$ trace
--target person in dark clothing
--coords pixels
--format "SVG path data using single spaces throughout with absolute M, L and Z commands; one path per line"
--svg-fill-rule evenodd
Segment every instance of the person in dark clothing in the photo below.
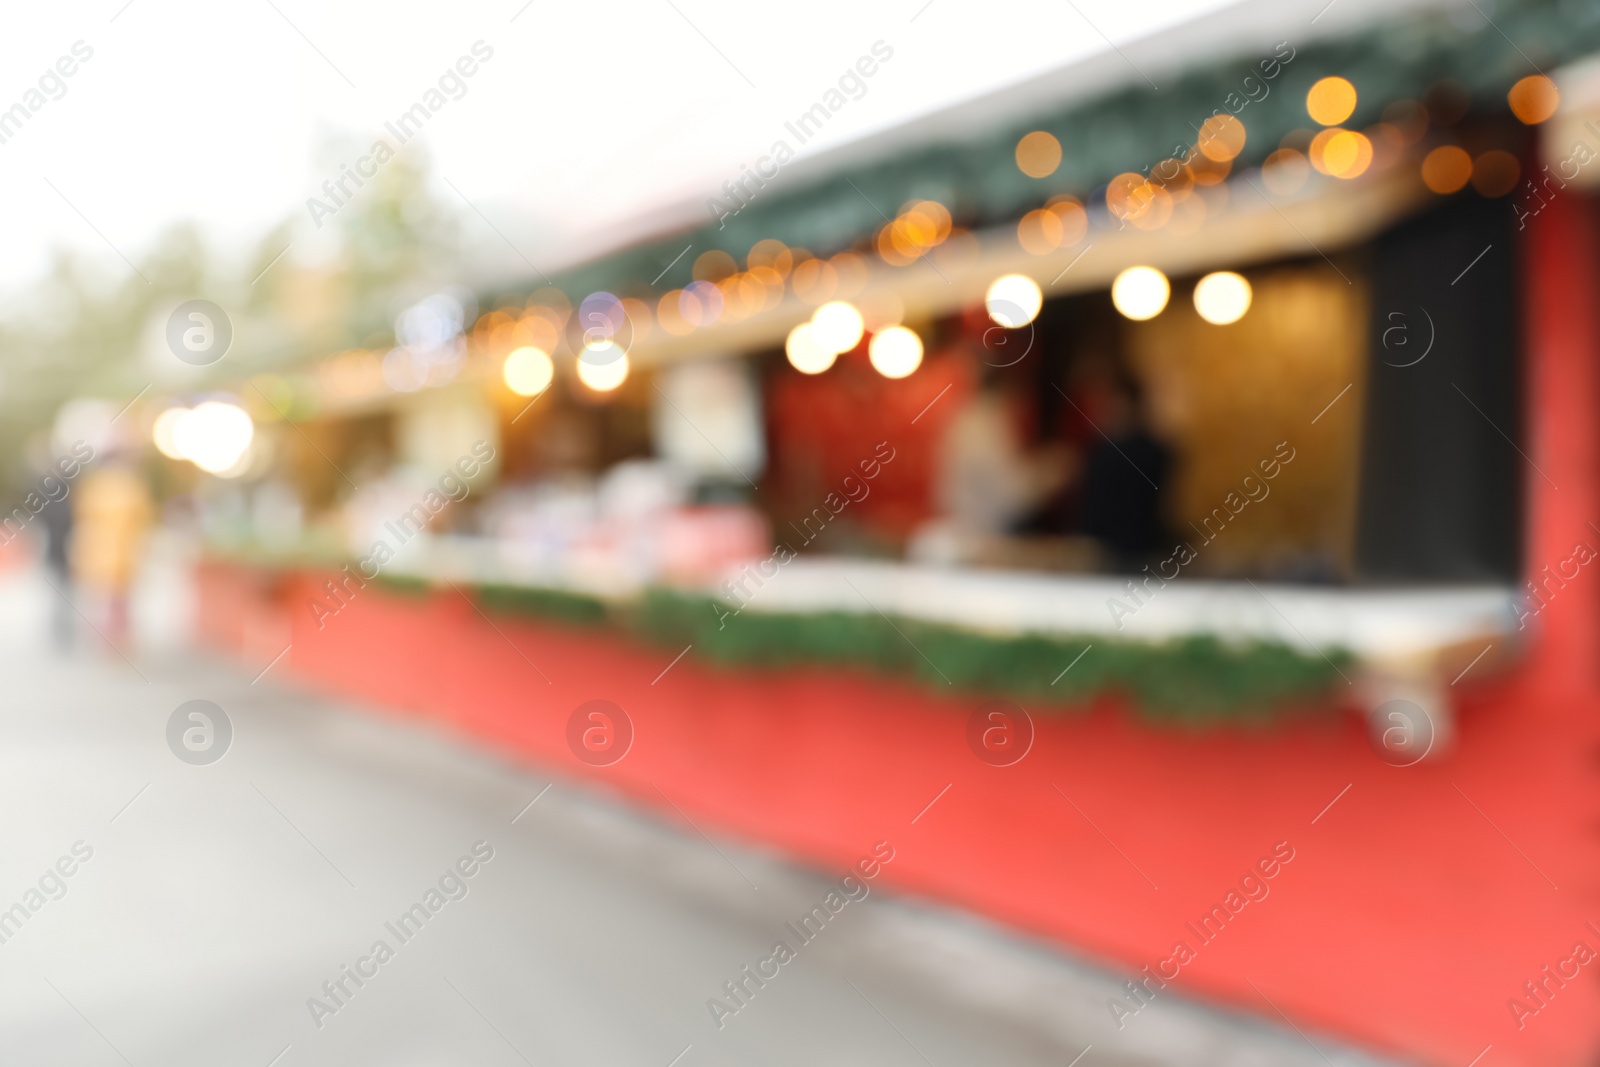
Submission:
M 1081 497 L 1082 532 L 1099 543 L 1114 570 L 1123 574 L 1140 570 L 1157 551 L 1167 547 L 1168 537 L 1163 517 L 1161 486 L 1167 481 L 1171 466 L 1170 448 L 1149 430 L 1143 412 L 1141 391 L 1137 382 L 1123 373 L 1115 377 L 1094 439 L 1085 460 Z
M 75 627 L 74 610 L 69 598 L 72 594 L 72 575 L 69 560 L 69 548 L 74 521 L 72 500 L 69 495 L 62 498 L 48 501 L 38 515 L 45 541 L 44 563 L 49 573 L 50 580 L 56 587 L 60 595 L 53 598 L 52 634 L 56 647 L 63 652 L 69 650 L 74 643 Z

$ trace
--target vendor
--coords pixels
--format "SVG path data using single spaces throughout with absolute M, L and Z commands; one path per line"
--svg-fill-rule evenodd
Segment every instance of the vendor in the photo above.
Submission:
M 985 365 L 976 391 L 954 417 L 940 444 L 936 493 L 940 510 L 954 530 L 963 535 L 996 536 L 1014 533 L 1019 523 L 1062 483 L 1066 473 L 1063 457 L 1055 450 L 1029 450 L 1022 439 L 1019 406 L 1002 380 L 1000 371 Z
M 1096 423 L 1097 434 L 1087 450 L 1081 490 L 1081 531 L 1098 543 L 1105 555 L 1108 567 L 1118 572 L 1134 572 L 1144 566 L 1155 552 L 1168 545 L 1169 539 L 1162 516 L 1162 487 L 1168 480 L 1172 464 L 1169 447 L 1150 431 L 1139 382 L 1124 370 L 1111 376 L 1104 403 Z

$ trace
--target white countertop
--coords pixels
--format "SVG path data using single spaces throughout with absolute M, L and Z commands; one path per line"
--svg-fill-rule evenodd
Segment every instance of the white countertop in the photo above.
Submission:
M 1488 640 L 1518 632 L 1514 588 L 1499 585 L 1427 586 L 1364 588 L 1182 578 L 1140 593 L 1142 605 L 1127 594 L 1125 578 L 814 557 L 793 559 L 757 585 L 755 566 L 747 566 L 746 595 L 730 596 L 722 582 L 702 589 L 753 612 L 878 612 L 1001 633 L 1096 634 L 1154 642 L 1187 635 L 1208 634 L 1231 640 L 1277 640 L 1298 648 L 1344 648 L 1366 659 L 1406 658 L 1477 638 Z M 618 576 L 602 581 L 529 572 L 493 542 L 477 538 L 435 537 L 421 551 L 403 553 L 385 571 L 422 577 L 564 588 L 608 598 L 626 598 L 643 588 Z M 1113 614 L 1113 600 L 1130 609 Z

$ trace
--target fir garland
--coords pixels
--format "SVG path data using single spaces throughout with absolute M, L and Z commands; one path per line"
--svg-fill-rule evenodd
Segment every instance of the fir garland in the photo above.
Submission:
M 795 614 L 748 611 L 732 617 L 729 606 L 712 597 L 652 588 L 635 604 L 611 606 L 599 598 L 573 592 L 506 586 L 483 586 L 477 594 L 484 609 L 591 626 L 609 623 L 666 649 L 693 645 L 693 655 L 713 664 L 737 669 L 821 666 L 860 668 L 912 679 L 934 688 L 1008 697 L 1061 709 L 1084 706 L 1096 695 L 1111 692 L 1126 694 L 1151 719 L 1195 724 L 1267 720 L 1288 709 L 1321 706 L 1354 658 L 1344 649 L 1329 649 L 1326 660 L 1275 641 L 1228 642 L 1200 634 L 1158 643 L 1131 641 L 1102 635 L 997 634 L 910 618 L 841 612 Z

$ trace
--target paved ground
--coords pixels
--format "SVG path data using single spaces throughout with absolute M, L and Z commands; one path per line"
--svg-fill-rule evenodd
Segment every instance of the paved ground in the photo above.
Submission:
M 310 1064 L 457 1065 L 920 1065 L 1314 1065 L 1374 1063 L 1319 1036 L 1216 1012 L 1167 990 L 1119 1032 L 1105 1006 L 1123 981 L 967 916 L 879 891 L 846 906 L 815 940 L 802 946 L 783 927 L 823 901 L 834 878 L 633 810 L 592 787 L 506 763 L 466 740 L 296 690 L 269 674 L 256 685 L 239 669 L 152 639 L 131 665 L 92 646 L 69 658 L 41 651 L 48 590 L 27 576 L 0 580 L 0 841 L 0 909 L 35 906 L 0 947 L 0 1063 L 13 1064 L 288 1067 Z M 169 749 L 165 730 L 173 710 L 193 698 L 223 707 L 235 732 L 225 757 L 208 766 L 187 765 Z M 783 938 L 797 954 L 719 1030 L 706 1004 Z M 494 855 L 437 897 L 438 911 L 403 943 L 389 927 L 477 844 Z M 382 941 L 394 952 L 360 987 L 347 977 L 338 1004 L 322 990 Z M 178 607 L 161 603 L 143 612 L 158 639 L 182 616 Z M 308 997 L 339 1009 L 314 1020 Z

